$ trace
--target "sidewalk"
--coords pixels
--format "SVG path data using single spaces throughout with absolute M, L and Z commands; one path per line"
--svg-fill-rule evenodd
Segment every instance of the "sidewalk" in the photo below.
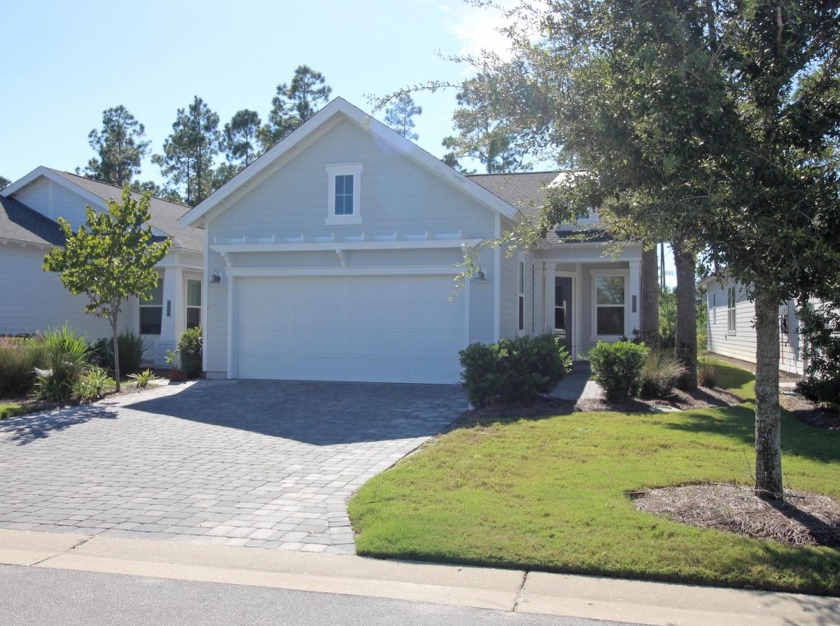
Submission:
M 367 596 L 523 613 L 557 615 L 648 624 L 697 626 L 710 624 L 769 625 L 820 625 L 840 623 L 840 599 L 793 594 L 724 589 L 533 572 L 375 560 L 354 556 L 339 556 L 145 540 L 22 531 L 0 530 L 0 564 L 96 572 Z
M 576 361 L 573 365 L 571 370 L 558 384 L 553 391 L 551 395 L 559 399 L 577 401 L 579 400 L 600 399 L 604 398 L 604 392 L 600 385 L 591 379 L 591 371 L 589 363 L 585 361 Z

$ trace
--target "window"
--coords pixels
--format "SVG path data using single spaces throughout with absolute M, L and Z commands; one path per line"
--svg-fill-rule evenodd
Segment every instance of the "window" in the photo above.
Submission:
M 342 165 L 330 165 L 326 167 L 328 178 L 328 210 L 326 224 L 361 224 L 360 206 L 361 186 L 361 173 L 363 168 L 361 164 L 344 164 Z
M 525 278 L 525 265 L 523 261 L 519 261 L 518 299 L 518 328 L 520 331 L 524 330 L 524 300 Z
M 736 288 L 733 286 L 728 289 L 727 313 L 728 329 L 728 333 L 735 333 L 736 329 Z
M 149 300 L 140 299 L 140 335 L 160 335 L 161 331 L 163 308 L 163 280 L 161 276 L 158 276 L 157 285 L 150 291 L 151 299 Z
M 594 274 L 595 301 L 594 322 L 595 336 L 613 336 L 617 337 L 626 335 L 625 328 L 626 276 L 623 274 Z
M 201 326 L 201 280 L 187 279 L 186 325 L 188 329 Z

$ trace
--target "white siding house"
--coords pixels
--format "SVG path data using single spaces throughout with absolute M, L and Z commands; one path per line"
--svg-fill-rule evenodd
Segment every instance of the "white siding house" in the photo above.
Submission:
M 556 330 L 556 278 L 570 278 L 565 297 L 569 316 L 569 345 L 575 355 L 584 351 L 598 338 L 613 340 L 638 328 L 639 246 L 628 245 L 616 263 L 604 256 L 604 241 L 564 245 L 556 235 L 539 250 L 516 252 L 510 256 L 497 248 L 483 249 L 478 258 L 481 273 L 457 291 L 455 281 L 466 249 L 498 237 L 523 215 L 518 199 L 533 198 L 532 212 L 557 173 L 467 178 L 339 97 L 180 220 L 183 226 L 205 229 L 204 369 L 210 377 L 454 383 L 460 378 L 458 352 L 472 342 L 491 342 L 513 336 Z M 594 285 L 602 275 L 613 278 L 597 292 L 612 303 L 591 322 Z
M 701 281 L 700 285 L 706 287 L 707 319 L 707 348 L 710 352 L 752 363 L 756 363 L 755 309 L 745 286 L 733 281 L 714 278 L 709 278 Z M 804 354 L 804 340 L 801 334 L 794 300 L 779 306 L 780 344 L 780 370 L 795 374 L 803 374 L 805 365 Z
M 106 211 L 108 199 L 120 200 L 122 189 L 45 167 L 40 167 L 0 191 L 0 294 L 0 335 L 32 334 L 67 324 L 74 330 L 86 334 L 89 341 L 111 335 L 108 321 L 84 314 L 87 299 L 84 295 L 72 296 L 63 286 L 58 275 L 42 270 L 43 258 L 51 247 L 63 245 L 64 241 L 56 220 L 63 216 L 75 230 L 85 221 L 85 209 L 88 205 L 98 211 Z M 160 279 L 152 301 L 130 300 L 124 308 L 120 326 L 142 334 L 148 348 L 144 358 L 149 363 L 163 365 L 166 351 L 175 348 L 179 337 L 189 325 L 200 325 L 203 288 L 203 234 L 195 229 L 182 227 L 177 220 L 186 212 L 187 207 L 153 198 L 150 203 L 150 224 L 156 237 L 172 239 L 170 251 L 157 267 Z

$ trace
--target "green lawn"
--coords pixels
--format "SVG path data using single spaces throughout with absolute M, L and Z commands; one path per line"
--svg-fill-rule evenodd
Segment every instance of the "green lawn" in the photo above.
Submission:
M 680 525 L 636 510 L 626 492 L 652 487 L 705 481 L 751 483 L 753 456 L 753 417 L 750 403 L 738 407 L 662 414 L 581 413 L 543 418 L 505 421 L 452 431 L 365 485 L 349 503 L 350 517 L 357 533 L 356 548 L 363 555 L 496 566 L 819 593 L 840 594 L 840 551 L 825 548 L 793 547 Z M 785 481 L 788 487 L 840 496 L 840 433 L 815 430 L 785 415 L 783 427 Z M 743 390 L 750 384 L 737 369 L 722 365 L 718 380 Z
M 26 414 L 32 410 L 29 406 L 23 404 L 13 403 L 0 403 L 0 420 Z

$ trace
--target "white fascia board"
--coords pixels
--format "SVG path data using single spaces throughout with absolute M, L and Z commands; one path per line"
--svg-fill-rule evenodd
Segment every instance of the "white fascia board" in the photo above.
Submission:
M 408 157 L 452 186 L 462 190 L 481 204 L 511 219 L 517 218 L 518 210 L 448 166 L 432 155 L 341 97 L 337 97 L 301 126 L 205 200 L 179 219 L 179 223 L 184 227 L 194 226 L 212 210 L 224 204 L 236 190 L 249 185 L 264 172 L 279 165 L 282 157 L 297 150 L 332 119 L 340 114 L 389 145 L 398 153 Z
M 49 168 L 40 166 L 2 190 L 2 194 L 6 197 L 11 197 L 17 192 L 34 182 L 39 178 L 43 177 L 68 190 L 84 199 L 91 205 L 104 210 L 106 206 L 106 200 L 73 183 L 55 172 Z
M 31 247 L 43 249 L 51 249 L 55 247 L 53 244 L 47 243 L 25 241 L 2 237 L 0 240 L 0 245 L 12 245 L 24 248 Z
M 483 241 L 479 239 L 454 239 L 450 240 L 406 241 L 362 242 L 287 243 L 247 244 L 212 244 L 208 247 L 213 251 L 223 255 L 234 253 L 287 252 L 335 251 L 348 250 L 382 250 L 415 249 L 435 249 L 473 247 L 478 245 Z
M 230 277 L 242 278 L 247 277 L 303 277 L 326 276 L 402 276 L 415 275 L 429 276 L 433 275 L 448 276 L 456 276 L 459 272 L 459 267 L 449 265 L 447 266 L 400 266 L 378 267 L 341 267 L 305 268 L 253 267 L 231 268 L 226 269 L 226 274 Z

